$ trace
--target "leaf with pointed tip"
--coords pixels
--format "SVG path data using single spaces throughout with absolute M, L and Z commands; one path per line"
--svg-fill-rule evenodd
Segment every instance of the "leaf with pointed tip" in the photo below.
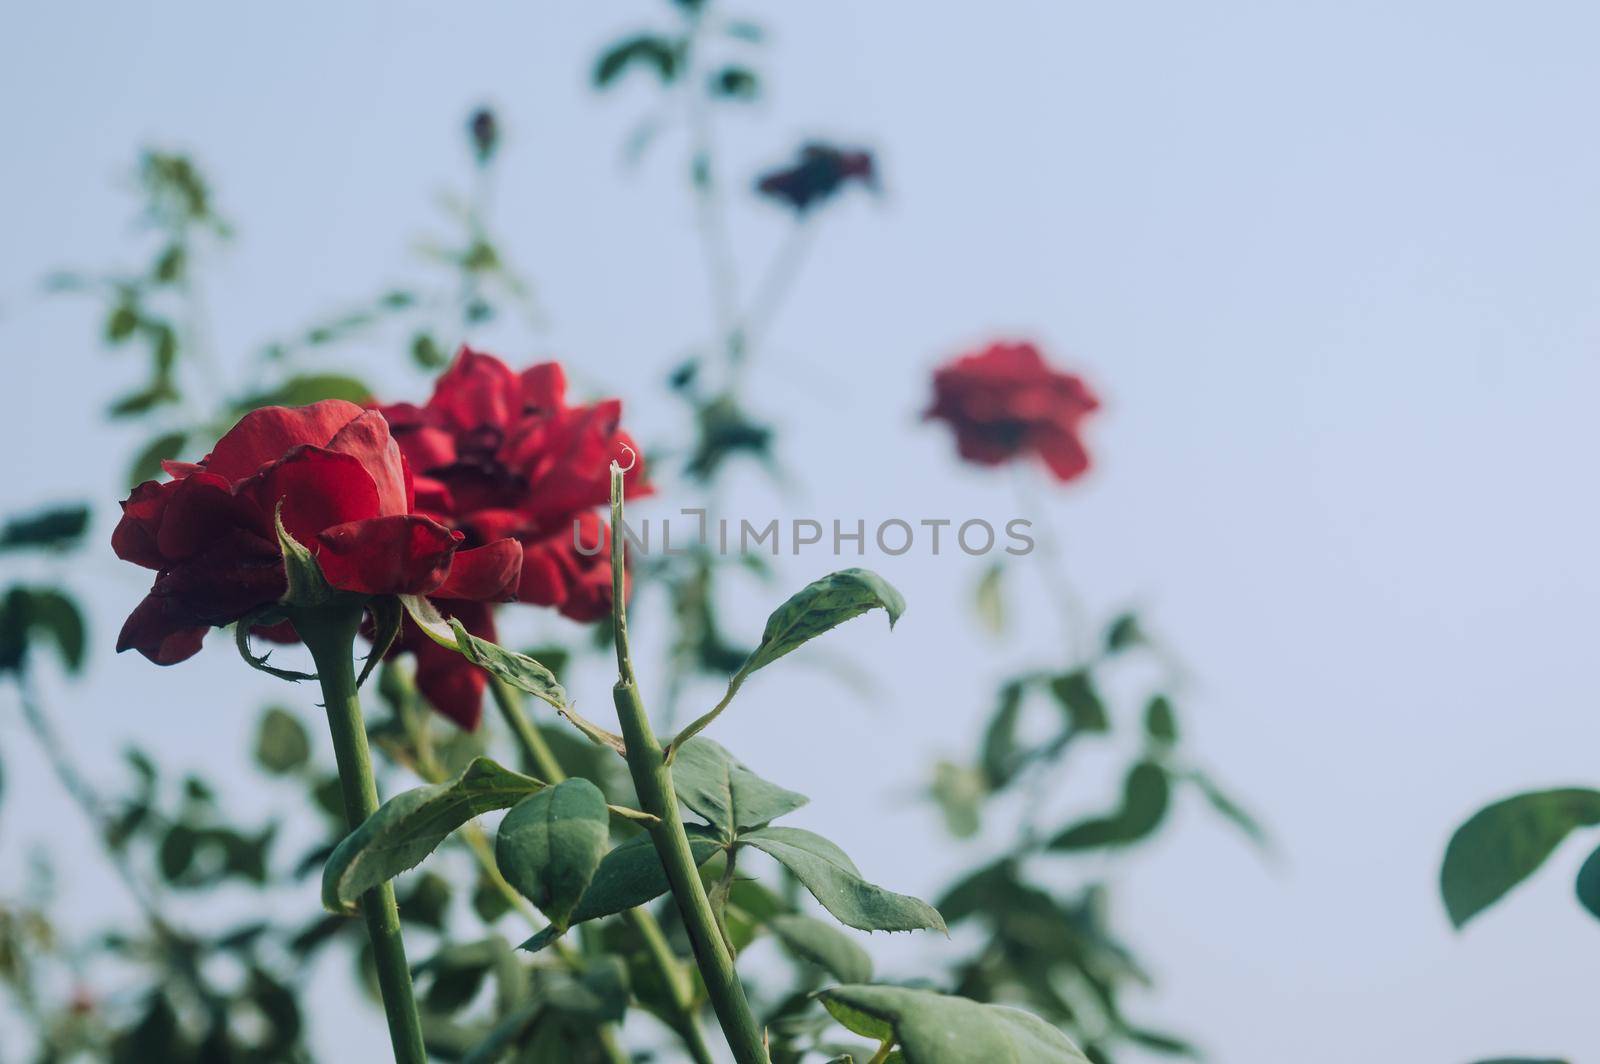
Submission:
M 338 594 L 327 582 L 313 553 L 286 530 L 282 520 L 283 502 L 280 498 L 275 511 L 274 518 L 276 534 L 282 555 L 286 578 L 286 589 L 279 601 L 284 604 L 302 607 L 316 607 L 328 602 Z
M 895 893 L 865 881 L 851 859 L 834 843 L 812 832 L 797 828 L 765 827 L 741 835 L 739 842 L 758 848 L 786 866 L 836 920 L 862 930 L 904 931 L 926 929 L 947 931 L 943 920 L 935 908 L 916 898 Z
M 807 916 L 786 914 L 773 917 L 767 921 L 767 926 L 792 955 L 821 967 L 843 982 L 852 983 L 868 982 L 872 979 L 873 967 L 870 955 L 853 939 L 828 923 Z
M 1485 807 L 1459 827 L 1448 844 L 1441 869 L 1441 891 L 1451 922 L 1458 929 L 1533 873 L 1575 828 L 1600 825 L 1600 791 L 1580 788 L 1564 788 L 1516 795 Z
M 881 577 L 867 569 L 851 568 L 827 575 L 803 588 L 770 615 L 760 642 L 730 681 L 724 696 L 714 708 L 684 729 L 668 747 L 669 764 L 683 744 L 710 724 L 723 712 L 749 676 L 827 631 L 874 608 L 883 608 L 888 616 L 891 629 L 905 610 L 905 602 L 900 593 Z
M 764 780 L 736 759 L 723 747 L 711 740 L 699 736 L 680 747 L 671 769 L 673 784 L 680 802 L 731 838 L 740 831 L 764 825 L 806 804 L 810 799 Z
M 589 885 L 604 854 L 611 830 L 605 797 L 591 781 L 573 777 L 528 797 L 513 807 L 498 829 L 495 852 L 497 866 L 506 880 L 544 913 L 554 926 L 566 927 L 570 914 Z
M 384 658 L 400 634 L 405 613 L 398 599 L 392 596 L 383 596 L 372 599 L 367 605 L 373 620 L 373 642 L 357 681 L 357 689 L 363 685 L 374 669 Z
M 334 912 L 353 912 L 361 894 L 419 864 L 451 833 L 481 813 L 506 808 L 545 788 L 544 782 L 506 769 L 486 757 L 475 758 L 459 776 L 443 783 L 413 789 L 391 798 L 337 845 L 323 869 L 322 898 L 324 906 Z
M 647 833 L 635 836 L 616 846 L 602 859 L 586 889 L 569 917 L 569 926 L 611 915 L 645 904 L 666 893 L 670 885 L 651 837 Z M 692 854 L 697 864 L 702 864 L 723 849 L 723 844 L 710 829 L 686 825 Z M 521 944 L 520 948 L 536 953 L 563 933 L 551 925 Z
M 1006 1006 L 983 1004 L 961 997 L 896 986 L 852 984 L 825 989 L 818 995 L 830 1014 L 851 1032 L 883 1042 L 891 1040 L 899 1044 L 907 1064 L 969 1064 L 980 1061 L 990 1064 L 1088 1064 L 1088 1058 L 1060 1031 L 1032 1014 Z

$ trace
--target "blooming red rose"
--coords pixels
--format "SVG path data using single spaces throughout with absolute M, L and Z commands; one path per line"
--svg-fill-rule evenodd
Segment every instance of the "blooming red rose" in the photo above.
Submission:
M 610 503 L 609 463 L 636 449 L 630 437 L 619 429 L 620 403 L 612 399 L 580 407 L 567 405 L 565 373 L 558 363 L 542 363 L 518 373 L 493 357 L 463 347 L 425 405 L 395 404 L 381 408 L 415 476 L 416 510 L 461 533 L 467 546 L 496 541 L 513 542 L 521 558 L 515 600 L 555 608 L 571 619 L 590 622 L 609 615 L 612 603 L 609 525 L 597 510 Z M 418 663 L 417 685 L 437 709 L 467 728 L 477 725 L 486 676 L 462 657 L 435 645 L 408 620 L 393 653 L 414 652 Z M 472 602 L 436 602 L 445 614 L 457 617 L 472 634 L 493 639 L 492 612 Z M 626 478 L 630 495 L 648 492 L 638 463 Z
M 136 649 L 158 664 L 173 664 L 195 654 L 208 627 L 227 625 L 281 598 L 287 582 L 274 523 L 279 513 L 286 531 L 313 553 L 332 587 L 361 594 L 426 594 L 480 598 L 506 593 L 518 579 L 521 552 L 500 543 L 458 552 L 463 536 L 413 509 L 413 485 L 407 465 L 381 414 L 336 399 L 299 408 L 267 407 L 246 415 L 200 463 L 165 463 L 172 480 L 139 484 L 127 501 L 111 542 L 118 556 L 158 572 L 150 592 L 129 617 L 119 637 L 118 650 Z
M 631 438 L 619 429 L 620 402 L 612 399 L 585 406 L 567 406 L 565 376 L 559 363 L 542 363 L 517 374 L 496 358 L 463 348 L 425 405 L 395 404 L 381 408 L 415 474 L 416 509 L 463 533 L 468 546 L 508 537 L 521 543 L 523 554 L 517 600 L 556 608 L 573 619 L 590 622 L 610 612 L 611 572 L 604 522 L 595 511 L 609 503 L 609 463 L 636 449 Z M 642 465 L 637 463 L 626 479 L 630 496 L 645 493 Z
M 809 143 L 802 147 L 794 163 L 765 173 L 757 180 L 757 192 L 787 205 L 800 214 L 829 199 L 850 181 L 857 181 L 870 188 L 878 187 L 875 162 L 871 153 L 863 150 L 844 149 L 824 143 Z
M 1001 343 L 944 364 L 934 374 L 934 400 L 924 417 L 947 422 L 955 432 L 959 454 L 968 461 L 993 466 L 1028 454 L 1039 456 L 1058 481 L 1069 482 L 1085 472 L 1091 462 L 1079 432 L 1084 419 L 1100 405 L 1082 378 L 1049 367 L 1033 343 Z

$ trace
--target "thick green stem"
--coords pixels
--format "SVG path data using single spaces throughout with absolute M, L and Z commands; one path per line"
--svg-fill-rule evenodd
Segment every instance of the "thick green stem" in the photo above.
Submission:
M 640 697 L 629 642 L 624 589 L 623 470 L 615 461 L 611 467 L 611 489 L 613 592 L 613 625 L 619 676 L 613 692 L 625 746 L 625 755 L 641 806 L 659 819 L 648 827 L 688 934 L 703 982 L 737 1064 L 769 1064 L 765 1041 L 751 1011 L 731 956 L 720 932 L 685 831 L 666 756 L 652 728 Z
M 347 819 L 353 831 L 379 807 L 365 727 L 360 707 L 353 664 L 353 646 L 363 611 L 361 604 L 335 604 L 296 612 L 293 618 L 296 630 L 311 652 L 320 680 L 338 767 Z M 426 1064 L 426 1052 L 401 935 L 401 928 L 392 884 L 387 882 L 363 895 L 360 901 L 370 939 L 381 994 L 397 1064 Z
M 674 1013 L 670 1025 L 683 1041 L 695 1064 L 713 1064 L 714 1060 L 695 1015 L 692 989 L 685 977 L 682 962 L 672 949 L 655 917 L 645 909 L 633 908 L 622 914 L 643 941 L 653 966 L 669 990 Z M 498 678 L 490 678 L 491 692 L 502 717 L 516 738 L 529 770 L 547 783 L 556 784 L 567 778 L 557 758 L 525 711 L 522 696 Z

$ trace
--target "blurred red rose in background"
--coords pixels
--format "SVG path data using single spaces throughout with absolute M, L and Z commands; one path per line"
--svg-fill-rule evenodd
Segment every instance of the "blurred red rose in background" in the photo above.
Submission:
M 1086 472 L 1091 462 L 1080 433 L 1083 420 L 1100 406 L 1096 397 L 1080 377 L 1050 367 L 1034 344 L 997 342 L 980 352 L 959 357 L 938 368 L 934 375 L 934 400 L 924 418 L 945 421 L 954 430 L 959 454 L 968 461 L 991 467 L 1029 454 L 1039 457 L 1058 481 L 1069 482 Z
M 118 556 L 159 573 L 149 593 L 129 617 L 119 636 L 118 650 L 136 649 L 157 664 L 172 664 L 196 654 L 207 628 L 231 623 L 281 598 L 287 585 L 274 520 L 280 511 L 285 530 L 314 554 L 331 586 L 364 595 L 417 594 L 473 598 L 504 597 L 517 584 L 521 553 L 507 543 L 458 552 L 463 537 L 432 518 L 414 512 L 411 475 L 382 415 L 347 402 L 331 400 L 300 408 L 269 407 L 250 412 L 198 463 L 166 462 L 171 481 L 142 483 L 127 500 L 111 541 Z

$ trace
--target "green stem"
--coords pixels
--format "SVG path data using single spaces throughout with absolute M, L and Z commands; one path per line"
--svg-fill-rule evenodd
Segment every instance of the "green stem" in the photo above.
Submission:
M 353 645 L 363 614 L 363 605 L 338 603 L 293 614 L 293 623 L 316 663 L 334 747 L 348 823 L 352 831 L 378 809 L 378 798 L 353 667 Z M 397 1064 L 426 1064 L 426 1053 L 401 934 L 401 928 L 392 883 L 386 882 L 363 895 L 360 902 L 372 948 L 380 990 Z
M 670 1026 L 679 1035 L 696 1064 L 715 1064 L 695 1014 L 692 989 L 685 975 L 681 960 L 672 949 L 655 917 L 643 907 L 625 910 L 622 915 L 644 942 L 650 961 L 670 993 L 674 1014 Z M 526 768 L 550 785 L 568 778 L 555 755 L 525 711 L 521 694 L 496 677 L 490 678 L 493 699 L 502 717 L 513 733 L 523 754 Z
M 887 1061 L 894 1046 L 894 1041 L 891 1039 L 883 1042 L 877 1051 L 867 1064 L 882 1064 Z
M 641 806 L 660 819 L 648 827 L 689 937 L 703 982 L 737 1064 L 769 1064 L 764 1038 L 750 1008 L 731 955 L 722 938 L 687 837 L 665 755 L 649 721 L 640 696 L 629 644 L 624 590 L 623 523 L 623 469 L 614 461 L 611 467 L 613 622 L 619 677 L 612 690 L 626 749 L 625 755 Z

